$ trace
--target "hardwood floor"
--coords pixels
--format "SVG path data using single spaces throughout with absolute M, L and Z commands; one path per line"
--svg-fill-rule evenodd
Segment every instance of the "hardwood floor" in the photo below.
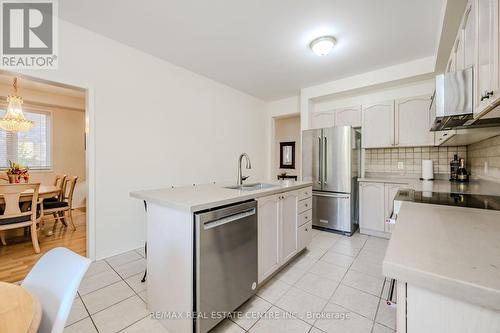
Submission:
M 0 281 L 9 282 L 16 282 L 22 280 L 40 257 L 49 250 L 56 247 L 63 246 L 68 248 L 84 256 L 86 255 L 86 217 L 85 210 L 79 209 L 73 210 L 73 217 L 76 228 L 76 232 L 72 230 L 71 226 L 65 227 L 60 222 L 53 228 L 54 222 L 50 221 L 46 222 L 44 229 L 39 231 L 39 238 L 41 253 L 37 254 L 35 253 L 29 236 L 24 236 L 21 231 L 15 235 L 7 236 L 7 246 L 0 245 Z M 53 231 L 53 235 L 48 235 L 48 231 Z

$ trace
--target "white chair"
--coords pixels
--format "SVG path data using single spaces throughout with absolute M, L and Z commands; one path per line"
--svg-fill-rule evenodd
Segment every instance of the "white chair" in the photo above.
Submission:
M 32 293 L 40 302 L 42 309 L 42 317 L 38 333 L 59 333 L 63 331 L 80 283 L 90 264 L 90 260 L 81 256 L 66 248 L 60 247 L 51 250 L 41 257 L 24 280 L 21 285 Z

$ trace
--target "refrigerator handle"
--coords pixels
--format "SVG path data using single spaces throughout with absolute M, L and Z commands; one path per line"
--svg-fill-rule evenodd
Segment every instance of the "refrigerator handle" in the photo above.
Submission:
M 320 184 L 322 183 L 322 146 L 321 137 L 318 137 L 318 149 L 319 155 L 318 172 L 318 179 L 317 183 Z
M 328 154 L 327 145 L 327 138 L 325 137 L 323 138 L 324 142 L 324 150 L 323 154 L 324 166 L 323 184 L 326 185 L 327 185 L 327 175 L 328 171 L 327 162 L 327 152 Z

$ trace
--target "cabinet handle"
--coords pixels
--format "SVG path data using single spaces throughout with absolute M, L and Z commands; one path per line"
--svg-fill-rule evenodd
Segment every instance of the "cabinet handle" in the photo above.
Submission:
M 308 228 L 305 228 L 306 233 L 308 230 Z
M 305 207 L 308 207 L 308 204 L 305 204 Z
M 481 95 L 480 101 L 483 101 L 485 99 L 489 99 L 492 95 L 493 97 L 494 91 L 485 91 L 483 95 Z

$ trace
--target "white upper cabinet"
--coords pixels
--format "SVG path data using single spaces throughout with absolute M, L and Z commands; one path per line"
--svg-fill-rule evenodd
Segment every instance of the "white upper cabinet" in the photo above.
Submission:
M 463 32 L 461 32 L 455 42 L 453 50 L 454 54 L 455 64 L 454 64 L 456 72 L 457 71 L 462 70 L 465 68 L 464 57 L 464 46 L 463 41 L 464 43 L 463 36 Z
M 312 129 L 319 128 L 324 128 L 331 127 L 335 125 L 334 118 L 335 120 L 335 110 L 332 110 L 328 111 L 323 111 L 313 112 L 311 116 L 311 124 L 310 128 Z
M 475 54 L 476 46 L 476 9 L 474 1 L 473 1 L 468 4 L 464 17 L 462 24 L 462 31 L 458 34 L 461 34 L 463 49 L 463 67 L 468 68 L 474 66 L 476 53 Z
M 334 122 L 335 126 L 344 126 L 361 127 L 361 105 L 358 106 L 341 108 L 335 110 L 335 118 Z
M 427 95 L 396 100 L 395 105 L 395 145 L 400 147 L 423 146 L 430 146 L 434 145 L 434 133 L 429 131 L 429 111 L 431 100 L 430 96 Z
M 394 145 L 394 128 L 395 122 L 394 105 L 394 101 L 386 101 L 377 103 L 364 105 L 362 107 L 362 148 L 369 148 L 390 147 Z
M 479 114 L 490 104 L 500 96 L 498 89 L 499 72 L 498 69 L 498 4 L 499 0 L 475 0 L 477 15 L 477 42 L 476 89 L 475 113 Z

